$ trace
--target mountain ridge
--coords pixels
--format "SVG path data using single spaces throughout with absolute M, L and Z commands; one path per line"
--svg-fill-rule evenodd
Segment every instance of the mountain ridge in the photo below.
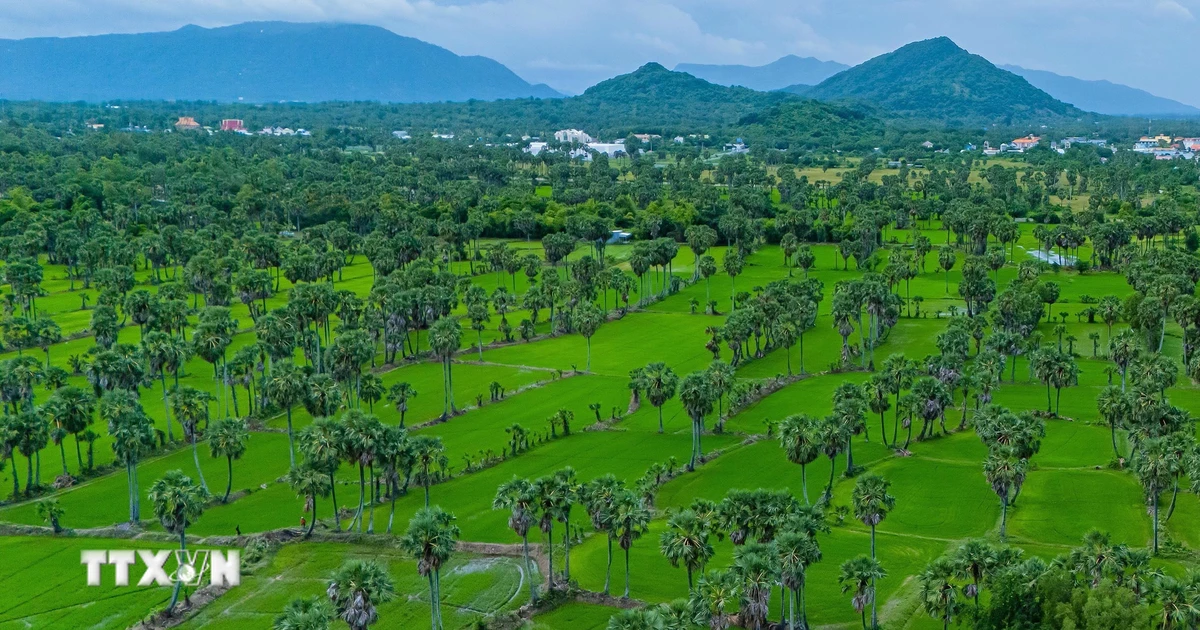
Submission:
M 841 63 L 791 55 L 786 55 L 770 63 L 758 66 L 734 64 L 702 64 L 680 63 L 675 66 L 674 71 L 687 73 L 715 84 L 730 86 L 740 86 L 761 91 L 773 91 L 797 84 L 815 84 L 851 67 Z
M 457 55 L 446 49 L 375 26 L 334 23 L 250 22 L 211 29 L 189 24 L 173 31 L 60 38 L 0 39 L 0 98 L 56 101 L 155 100 L 199 100 L 263 102 L 289 101 L 312 102 L 335 101 L 431 102 L 530 97 L 554 98 L 562 95 L 546 86 L 530 84 L 497 61 L 485 57 Z
M 1155 95 L 1147 91 L 1105 80 L 1087 80 L 1043 70 L 1034 70 L 1012 65 L 1001 65 L 1000 68 L 1023 77 L 1033 85 L 1061 101 L 1073 104 L 1081 109 L 1105 115 L 1127 116 L 1200 117 L 1200 108 L 1171 99 Z
M 1015 121 L 1045 120 L 1081 117 L 1085 112 L 1055 99 L 1015 74 L 998 68 L 985 58 L 968 52 L 945 36 L 911 43 L 896 50 L 876 57 L 830 78 L 809 89 L 791 85 L 787 90 L 820 100 L 831 101 L 858 101 L 871 104 L 898 116 L 954 123 L 1011 124 Z

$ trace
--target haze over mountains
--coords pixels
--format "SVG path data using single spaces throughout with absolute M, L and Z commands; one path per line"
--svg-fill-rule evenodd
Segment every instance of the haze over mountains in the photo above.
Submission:
M 840 63 L 792 55 L 787 55 L 771 63 L 760 66 L 701 64 L 682 63 L 675 66 L 674 70 L 687 73 L 715 84 L 730 86 L 741 86 L 762 91 L 772 91 L 799 84 L 814 85 L 851 67 Z
M 1000 67 L 1021 76 L 1038 88 L 1065 102 L 1070 103 L 1081 109 L 1107 115 L 1125 116 L 1180 117 L 1200 116 L 1200 109 L 1174 100 L 1156 96 L 1146 91 L 1102 80 L 1083 80 L 1046 71 L 1026 69 L 1018 66 L 1005 65 Z
M 83 37 L 0 40 L 0 99 L 64 101 L 167 100 L 270 102 L 370 101 L 400 103 L 427 103 L 563 97 L 548 86 L 530 84 L 494 59 L 458 55 L 448 50 L 374 26 L 322 23 L 254 22 L 213 29 L 190 26 L 169 32 Z M 1200 117 L 1200 109 L 1107 81 L 1088 81 L 1010 66 L 1002 69 L 944 37 L 913 43 L 854 67 L 791 54 L 763 66 L 679 64 L 674 72 L 652 63 L 633 73 L 604 81 L 559 108 L 548 100 L 536 106 L 542 119 L 574 118 L 587 113 L 612 125 L 621 119 L 670 121 L 664 103 L 710 122 L 727 121 L 775 106 L 796 95 L 827 102 L 867 106 L 875 116 L 957 124 L 1019 124 L 1078 119 L 1093 111 L 1102 115 Z
M 343 101 L 422 102 L 562 96 L 546 86 L 529 84 L 503 65 L 486 57 L 460 56 L 445 49 L 374 26 L 319 23 L 254 22 L 213 29 L 190 26 L 168 32 L 83 37 L 0 40 L 0 98 L 57 101 L 135 99 L 164 99 L 266 102 L 281 101 Z

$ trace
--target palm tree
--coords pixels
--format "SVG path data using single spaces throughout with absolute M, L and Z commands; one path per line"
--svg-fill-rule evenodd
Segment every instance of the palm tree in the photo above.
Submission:
M 774 541 L 780 568 L 780 578 L 783 587 L 792 594 L 787 607 L 789 611 L 788 628 L 807 628 L 805 590 L 807 568 L 822 559 L 822 554 L 816 539 L 806 532 L 788 530 L 778 535 Z M 800 608 L 799 625 L 797 624 L 796 609 L 798 604 Z
M 984 475 L 994 491 L 1001 500 L 1002 510 L 1002 517 L 1000 529 L 1000 537 L 1002 541 L 1006 538 L 1006 522 L 1011 493 L 1022 485 L 1026 474 L 1026 460 L 1013 456 L 1012 452 L 1005 449 L 992 449 L 984 463 Z
M 281 614 L 275 618 L 273 630 L 328 630 L 335 618 L 335 611 L 329 602 L 317 596 L 302 598 L 297 598 L 288 603 Z
M 739 617 L 746 627 L 755 630 L 761 630 L 767 622 L 769 614 L 770 591 L 779 578 L 776 559 L 769 545 L 755 542 L 738 547 L 735 551 L 734 571 L 741 576 L 743 592 Z
M 422 508 L 410 522 L 407 533 L 397 541 L 401 549 L 415 558 L 418 563 L 418 573 L 429 581 L 433 630 L 443 630 L 443 624 L 440 612 L 440 569 L 449 559 L 456 548 L 459 529 L 454 523 L 454 516 L 443 511 L 440 507 Z
M 200 466 L 197 445 L 197 439 L 200 421 L 208 418 L 208 405 L 211 395 L 207 393 L 185 385 L 174 390 L 171 395 L 171 403 L 176 419 L 181 423 L 185 436 L 191 443 L 194 461 L 201 486 L 207 490 L 207 485 Z
M 281 362 L 277 365 L 273 363 L 271 371 L 264 384 L 264 395 L 275 405 L 284 409 L 286 413 L 289 444 L 289 463 L 291 468 L 295 468 L 294 432 L 292 422 L 292 407 L 305 400 L 307 389 L 307 379 L 304 373 L 292 363 Z
M 140 519 L 140 493 L 138 488 L 137 467 L 142 455 L 150 451 L 154 445 L 154 436 L 153 423 L 146 415 L 135 395 L 125 390 L 114 390 L 106 393 L 100 401 L 99 410 L 100 419 L 107 424 L 109 433 L 113 440 L 113 448 L 117 461 L 125 467 L 129 499 L 130 523 L 137 523 Z
M 675 395 L 679 381 L 678 377 L 672 369 L 661 362 L 656 362 L 648 365 L 642 372 L 643 382 L 649 402 L 658 410 L 659 434 L 664 432 L 662 410 L 662 406 Z
M 532 578 L 533 573 L 529 553 L 528 534 L 530 529 L 537 520 L 537 498 L 533 485 L 528 480 L 515 477 L 500 486 L 492 504 L 492 510 L 509 510 L 508 526 L 522 539 L 524 566 L 530 589 L 530 601 L 535 607 L 537 603 L 536 583 Z
M 582 486 L 578 481 L 574 469 L 568 466 L 555 472 L 553 479 L 557 488 L 554 494 L 555 504 L 553 508 L 553 518 L 563 525 L 564 553 L 564 575 L 566 583 L 570 584 L 570 547 L 571 543 L 570 514 L 573 506 L 577 503 Z
M 377 606 L 395 599 L 395 586 L 385 566 L 373 560 L 350 560 L 332 574 L 326 592 L 338 616 L 347 623 L 351 630 L 366 630 L 378 620 Z
M 999 552 L 988 542 L 981 540 L 970 540 L 965 543 L 953 553 L 952 560 L 954 566 L 955 576 L 972 581 L 963 588 L 964 595 L 973 598 L 976 611 L 980 610 L 979 598 L 981 586 L 1000 562 Z
M 1110 425 L 1111 439 L 1114 457 L 1121 458 L 1117 442 L 1117 430 L 1119 426 L 1125 426 L 1132 414 L 1132 406 L 1130 400 L 1123 391 L 1110 385 L 1103 389 L 1097 398 L 1097 405 L 1100 417 Z
M 311 536 L 315 527 L 318 516 L 317 517 L 316 498 L 329 496 L 332 488 L 330 480 L 323 471 L 317 469 L 306 463 L 288 471 L 285 480 L 298 496 L 305 500 L 307 511 L 311 511 L 311 520 L 308 529 L 305 534 L 306 539 Z
M 741 582 L 732 571 L 721 571 L 713 570 L 700 577 L 689 601 L 694 611 L 694 622 L 699 625 L 705 625 L 712 630 L 724 630 L 730 627 L 731 608 L 735 607 L 741 599 Z
M 209 492 L 201 485 L 197 485 L 179 469 L 168 472 L 151 486 L 148 497 L 152 504 L 156 518 L 167 532 L 178 535 L 181 551 L 186 551 L 186 528 L 200 517 L 209 498 Z M 173 612 L 183 580 L 177 578 L 167 610 L 168 615 Z
M 1115 336 L 1110 335 L 1109 356 L 1118 369 L 1121 375 L 1121 390 L 1125 391 L 1127 378 L 1126 378 L 1129 367 L 1141 352 L 1141 342 L 1136 332 L 1131 329 L 1124 329 Z
M 1151 438 L 1141 442 L 1134 456 L 1133 469 L 1140 481 L 1151 504 L 1153 531 L 1153 543 L 1152 550 L 1154 555 L 1158 555 L 1159 539 L 1159 496 L 1172 482 L 1180 472 L 1182 464 L 1175 450 L 1170 447 L 1169 438 Z
M 685 509 L 670 516 L 667 521 L 667 531 L 662 532 L 660 539 L 660 551 L 673 567 L 678 568 L 681 564 L 686 568 L 689 592 L 693 589 L 693 573 L 701 571 L 716 551 L 708 541 L 709 533 L 707 523 L 693 511 Z
M 443 420 L 456 412 L 453 397 L 452 370 L 453 355 L 461 347 L 461 328 L 457 319 L 453 317 L 447 316 L 439 319 L 431 326 L 428 334 L 430 347 L 434 354 L 440 358 L 443 367 L 444 403 Z
M 341 425 L 327 418 L 318 418 L 300 432 L 299 436 L 300 448 L 305 457 L 305 465 L 327 476 L 333 505 L 335 530 L 341 532 L 339 510 L 336 498 L 336 481 L 335 476 L 341 462 L 344 442 Z
M 212 458 L 225 457 L 227 461 L 228 483 L 222 502 L 227 502 L 232 488 L 232 462 L 242 457 L 246 451 L 249 435 L 244 420 L 233 418 L 228 418 L 215 422 L 209 434 L 209 444 Z
M 625 490 L 618 493 L 614 498 L 612 512 L 612 527 L 618 543 L 625 555 L 625 588 L 623 597 L 628 599 L 630 592 L 630 556 L 629 551 L 633 543 L 648 531 L 651 514 L 650 509 L 646 507 L 641 498 L 636 492 Z
M 167 435 L 169 441 L 174 441 L 171 422 L 166 376 L 167 372 L 177 375 L 179 370 L 187 360 L 188 352 L 188 345 L 182 340 L 165 332 L 153 331 L 146 334 L 142 340 L 142 351 L 147 361 L 147 368 L 150 373 L 158 375 L 161 386 L 162 397 L 166 415 Z
M 400 420 L 399 427 L 405 428 L 405 415 L 408 410 L 408 401 L 419 394 L 412 385 L 406 382 L 401 382 L 391 386 L 388 391 L 388 399 L 395 407 L 400 415 Z
M 358 396 L 361 401 L 367 402 L 369 411 L 373 414 L 373 405 L 383 397 L 385 393 L 382 379 L 378 376 L 372 373 L 367 373 L 360 377 L 358 389 L 359 389 Z
M 585 372 L 590 372 L 591 348 L 591 339 L 605 320 L 603 312 L 593 302 L 587 301 L 580 305 L 576 310 L 572 318 L 576 330 L 585 338 L 587 350 L 585 368 Z
M 61 431 L 74 437 L 80 476 L 84 471 L 84 464 L 80 447 L 80 434 L 90 426 L 96 405 L 96 399 L 91 393 L 74 386 L 64 386 L 58 388 L 47 400 L 44 406 L 44 412 Z M 64 457 L 64 474 L 66 474 L 65 455 Z
M 877 580 L 884 578 L 888 575 L 878 561 L 865 555 L 861 555 L 855 558 L 845 561 L 840 567 L 839 582 L 842 586 L 842 593 L 853 592 L 851 601 L 853 608 L 860 614 L 863 630 L 867 628 L 865 612 L 868 605 L 874 607 L 875 601 L 875 584 Z
M 802 494 L 806 504 L 810 504 L 807 488 L 806 467 L 817 459 L 821 454 L 821 420 L 805 414 L 796 414 L 784 418 L 778 427 L 780 443 L 788 460 L 793 463 L 801 466 L 801 478 Z
M 433 475 L 431 469 L 435 466 L 444 466 L 447 460 L 444 454 L 444 448 L 441 438 L 427 435 L 417 435 L 410 440 L 415 465 L 419 470 L 417 482 L 424 488 L 425 508 L 430 506 L 430 487 L 433 482 Z
M 949 626 L 960 607 L 958 599 L 958 591 L 953 581 L 955 574 L 955 568 L 952 560 L 944 556 L 934 559 L 918 577 L 920 592 L 920 601 L 925 611 L 933 617 L 942 620 L 944 630 L 948 630 Z
M 852 505 L 855 517 L 871 528 L 871 561 L 876 559 L 876 531 L 877 527 L 895 506 L 896 498 L 889 494 L 890 482 L 875 474 L 868 474 L 858 478 L 852 493 Z M 876 605 L 873 596 L 871 601 L 872 609 L 871 622 L 873 628 L 878 626 Z M 874 582 L 872 582 L 872 594 L 874 591 Z
M 704 417 L 712 411 L 715 398 L 711 382 L 706 372 L 701 371 L 692 373 L 683 378 L 679 386 L 679 398 L 692 421 L 692 438 L 693 446 L 688 466 L 688 471 L 694 471 L 697 464 L 702 457 L 701 437 L 703 430 Z
M 610 590 L 611 576 L 611 568 L 613 556 L 613 543 L 615 536 L 613 519 L 615 501 L 618 494 L 624 490 L 624 483 L 611 474 L 606 474 L 585 484 L 580 493 L 582 502 L 595 530 L 605 534 L 607 542 L 607 554 L 606 575 L 603 593 L 608 596 Z
M 372 468 L 371 479 L 375 479 L 373 467 L 383 439 L 383 424 L 372 415 L 363 413 L 355 408 L 344 413 L 340 420 L 342 427 L 341 437 L 343 441 L 342 454 L 352 465 L 357 465 L 359 473 L 359 500 L 358 509 L 350 527 L 357 525 L 360 532 L 363 528 L 363 517 L 366 506 L 367 468 Z M 374 493 L 376 485 L 371 483 L 372 495 L 370 502 L 370 517 L 367 529 L 368 533 L 373 532 L 373 522 L 375 499 Z

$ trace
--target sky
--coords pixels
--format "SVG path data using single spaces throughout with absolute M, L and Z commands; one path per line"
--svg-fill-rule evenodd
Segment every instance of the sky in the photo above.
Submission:
M 0 39 L 171 30 L 187 24 L 211 27 L 258 20 L 325 21 L 373 24 L 465 54 L 485 55 L 502 62 L 531 83 L 546 83 L 566 93 L 578 93 L 600 80 L 633 70 L 650 60 L 670 68 L 681 62 L 765 64 L 789 53 L 854 64 L 917 40 L 944 35 L 997 64 L 1011 64 L 1089 79 L 1106 79 L 1200 106 L 1195 43 L 1200 35 L 1200 0 L 37 0 L 0 0 Z

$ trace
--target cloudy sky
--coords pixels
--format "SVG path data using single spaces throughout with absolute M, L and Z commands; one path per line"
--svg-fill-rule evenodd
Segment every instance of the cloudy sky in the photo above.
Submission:
M 169 30 L 187 24 L 218 26 L 253 20 L 334 21 L 375 24 L 449 48 L 456 53 L 485 55 L 503 62 L 526 79 L 575 93 L 598 81 L 656 60 L 669 68 L 680 62 L 764 64 L 788 53 L 854 64 L 915 40 L 944 35 L 996 63 L 1043 69 L 1087 79 L 1109 79 L 1200 106 L 1200 81 L 1196 80 L 1200 0 L 37 0 L 0 0 L 0 39 Z

